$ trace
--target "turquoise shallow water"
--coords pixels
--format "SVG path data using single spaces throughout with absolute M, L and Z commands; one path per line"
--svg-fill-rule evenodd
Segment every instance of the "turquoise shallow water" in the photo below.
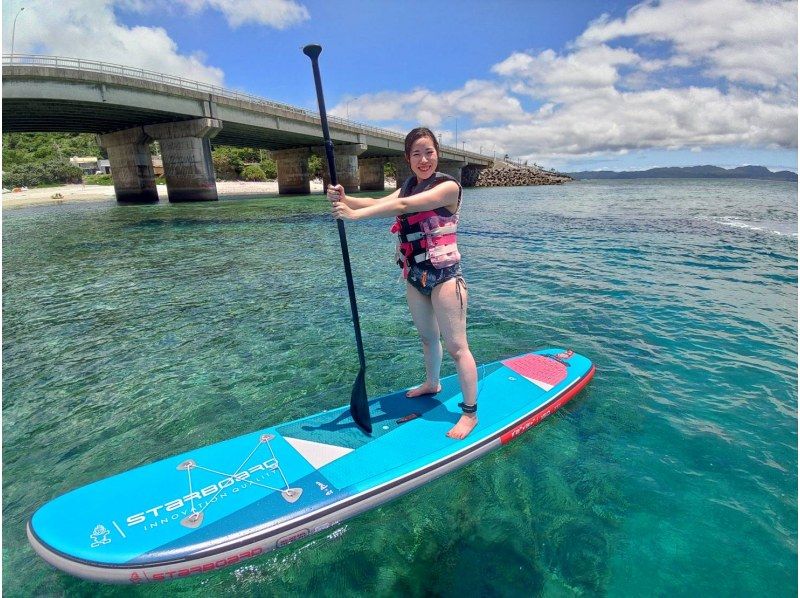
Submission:
M 154 587 L 103 586 L 59 574 L 34 555 L 25 538 L 24 522 L 40 503 L 73 487 L 175 453 L 346 403 L 357 366 L 338 241 L 323 198 L 225 200 L 212 204 L 127 207 L 99 204 L 8 210 L 3 213 L 3 585 L 4 595 L 423 595 L 796 596 L 797 582 L 797 185 L 755 181 L 666 181 L 578 182 L 567 186 L 466 190 L 460 243 L 470 292 L 470 341 L 478 362 L 488 362 L 536 348 L 563 344 L 594 359 L 598 373 L 588 388 L 564 409 L 513 444 L 326 534 L 227 570 Z M 397 275 L 387 221 L 347 224 L 368 364 L 367 388 L 373 396 L 415 383 L 421 376 L 420 352 Z

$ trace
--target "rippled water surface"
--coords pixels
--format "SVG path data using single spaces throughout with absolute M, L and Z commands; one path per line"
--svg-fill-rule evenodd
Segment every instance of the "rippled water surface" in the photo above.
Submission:
M 5 595 L 432 595 L 793 596 L 797 595 L 797 184 L 750 181 L 662 181 L 578 182 L 566 186 L 466 190 L 460 242 L 470 293 L 470 341 L 477 360 L 484 363 L 546 346 L 565 345 L 595 360 L 597 375 L 585 391 L 555 416 L 504 449 L 324 534 L 228 570 L 162 585 L 130 588 L 92 584 L 57 572 L 36 557 L 25 538 L 25 521 L 39 505 L 72 487 L 196 447 L 346 403 L 357 366 L 338 241 L 323 198 L 230 199 L 211 204 L 123 207 L 99 204 L 8 210 L 3 213 L 3 587 Z M 418 382 L 422 375 L 420 351 L 397 277 L 387 220 L 347 224 L 368 364 L 367 389 L 373 396 Z

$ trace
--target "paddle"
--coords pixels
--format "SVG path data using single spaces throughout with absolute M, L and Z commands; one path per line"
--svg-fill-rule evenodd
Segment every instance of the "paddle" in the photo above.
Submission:
M 341 219 L 336 219 L 337 223 L 354 327 L 356 343 L 359 357 L 360 369 L 352 388 L 350 408 L 351 414 L 356 424 L 369 435 L 372 431 L 372 427 L 368 404 L 368 398 L 365 385 L 365 372 L 366 366 L 352 274 L 344 224 Z M 322 50 L 321 45 L 311 44 L 303 47 L 303 52 L 311 59 L 327 160 L 331 185 L 338 185 L 335 166 L 333 144 L 331 140 L 327 119 L 318 60 Z

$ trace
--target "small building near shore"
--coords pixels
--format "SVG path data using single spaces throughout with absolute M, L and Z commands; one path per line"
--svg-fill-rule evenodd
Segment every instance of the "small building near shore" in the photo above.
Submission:
M 86 174 L 95 174 L 98 169 L 98 158 L 92 156 L 84 157 L 74 156 L 69 159 L 71 164 L 80 168 Z
M 107 174 L 111 174 L 111 168 L 110 161 L 106 159 L 97 160 L 96 169 L 90 173 Z M 161 156 L 152 156 L 152 164 L 155 176 L 158 177 L 164 175 L 163 161 Z

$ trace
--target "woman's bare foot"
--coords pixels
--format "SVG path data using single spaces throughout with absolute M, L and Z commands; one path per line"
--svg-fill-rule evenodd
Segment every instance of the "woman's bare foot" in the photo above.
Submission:
M 421 385 L 410 390 L 406 394 L 406 398 L 413 398 L 425 395 L 435 394 L 441 391 L 441 384 L 433 385 L 426 382 Z
M 456 439 L 463 439 L 472 431 L 478 422 L 476 414 L 468 414 L 466 413 L 462 415 L 457 423 L 446 435 L 451 438 Z

